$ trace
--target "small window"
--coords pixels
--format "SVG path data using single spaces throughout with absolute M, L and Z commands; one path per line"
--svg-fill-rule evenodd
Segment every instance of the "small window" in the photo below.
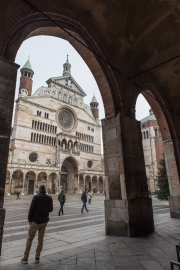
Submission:
M 155 129 L 155 135 L 157 138 L 159 134 L 158 133 L 158 129 Z
M 147 130 L 146 133 L 146 138 L 149 138 L 149 134 Z
M 90 130 L 90 127 L 88 125 L 87 130 Z
M 94 128 L 92 128 L 91 131 L 94 132 Z

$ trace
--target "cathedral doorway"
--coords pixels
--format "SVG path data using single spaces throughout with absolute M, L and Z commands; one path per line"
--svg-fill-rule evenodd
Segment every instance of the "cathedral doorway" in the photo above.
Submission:
M 78 177 L 77 179 L 78 167 L 77 162 L 74 158 L 70 157 L 67 157 L 63 162 L 61 167 L 60 178 L 60 189 L 61 187 L 64 191 L 65 192 L 70 193 L 74 193 L 78 184 Z

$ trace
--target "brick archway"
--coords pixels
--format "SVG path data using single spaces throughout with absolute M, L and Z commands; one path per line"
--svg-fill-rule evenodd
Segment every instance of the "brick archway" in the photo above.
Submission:
M 80 16 L 77 10 L 70 9 L 65 5 L 63 9 L 59 10 L 59 13 L 56 11 L 51 14 L 47 13 L 53 21 L 48 20 L 44 15 L 40 14 L 30 6 L 27 4 L 22 7 L 26 9 L 23 17 L 23 13 L 12 14 L 12 20 L 16 20 L 16 25 L 11 29 L 10 33 L 4 41 L 0 49 L 0 55 L 12 61 L 14 61 L 17 52 L 23 41 L 33 36 L 44 35 L 53 36 L 67 40 L 76 50 L 84 60 L 90 69 L 98 85 L 102 98 L 106 116 L 110 116 L 115 114 L 120 111 L 123 111 L 119 87 L 111 68 L 105 61 L 107 61 L 106 56 L 105 48 L 99 47 L 99 44 L 103 43 L 95 29 L 89 30 L 88 21 L 83 18 L 83 16 Z M 60 28 L 62 27 L 80 41 L 79 42 L 63 30 Z M 56 26 L 52 21 L 60 25 L 60 27 Z M 85 46 L 81 45 L 85 43 Z

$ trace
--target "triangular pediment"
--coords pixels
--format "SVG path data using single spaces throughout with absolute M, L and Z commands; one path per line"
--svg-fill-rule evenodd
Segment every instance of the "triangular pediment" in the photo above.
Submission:
M 60 86 L 65 88 L 72 92 L 76 93 L 84 97 L 85 95 L 86 97 L 86 94 L 83 90 L 71 75 L 67 76 L 65 76 L 53 77 L 46 81 L 48 85 L 52 83 L 53 83 Z

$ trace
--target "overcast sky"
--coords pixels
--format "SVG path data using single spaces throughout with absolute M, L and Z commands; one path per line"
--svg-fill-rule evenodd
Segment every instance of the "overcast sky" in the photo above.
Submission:
M 93 76 L 87 65 L 75 49 L 66 41 L 62 39 L 54 37 L 42 36 L 38 36 L 29 39 L 23 42 L 17 53 L 16 57 L 15 62 L 21 66 L 18 71 L 16 90 L 16 98 L 17 100 L 19 86 L 20 70 L 30 55 L 30 61 L 34 72 L 33 83 L 33 87 L 32 94 L 41 86 L 47 86 L 46 81 L 51 77 L 61 76 L 63 72 L 63 64 L 66 62 L 67 54 L 69 55 L 69 61 L 71 65 L 71 74 L 87 95 L 84 99 L 85 103 L 89 105 L 91 101 L 94 93 L 99 103 L 99 113 L 100 119 L 104 118 L 104 109 L 100 92 Z M 136 106 L 136 119 L 139 120 L 145 117 L 149 114 L 149 105 L 141 94 L 138 98 Z

